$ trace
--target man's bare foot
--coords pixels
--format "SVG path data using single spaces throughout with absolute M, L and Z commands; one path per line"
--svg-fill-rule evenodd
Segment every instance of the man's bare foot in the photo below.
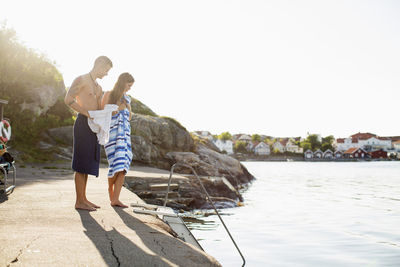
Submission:
M 85 210 L 92 211 L 96 211 L 96 208 L 95 208 L 91 206 L 86 203 L 76 203 L 75 205 L 75 209 Z
M 118 200 L 119 201 L 111 202 L 111 206 L 115 206 L 124 208 L 128 208 L 128 206 L 124 204 Z
M 87 200 L 86 201 L 87 205 L 88 205 L 96 209 L 100 208 L 101 207 Z

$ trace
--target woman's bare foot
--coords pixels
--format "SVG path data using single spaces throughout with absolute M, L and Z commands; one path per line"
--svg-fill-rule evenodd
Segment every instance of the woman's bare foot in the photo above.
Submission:
M 100 208 L 101 207 L 97 205 L 87 200 L 86 199 L 86 203 L 90 206 L 96 209 Z
M 75 209 L 85 210 L 92 211 L 96 211 L 96 208 L 92 207 L 94 206 L 89 205 L 86 203 L 78 203 L 78 201 L 75 205 Z
M 111 202 L 111 206 L 115 206 L 124 208 L 128 208 L 128 206 L 124 204 L 118 200 L 114 202 Z

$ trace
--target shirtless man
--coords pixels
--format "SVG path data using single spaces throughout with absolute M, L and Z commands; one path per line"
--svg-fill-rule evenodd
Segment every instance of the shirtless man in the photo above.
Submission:
M 89 174 L 98 177 L 100 157 L 100 146 L 98 142 L 96 134 L 91 131 L 88 125 L 87 120 L 89 116 L 88 110 L 97 110 L 101 108 L 101 101 L 103 93 L 101 88 L 96 81 L 97 78 L 101 79 L 107 75 L 112 66 L 111 60 L 105 56 L 101 56 L 96 59 L 92 70 L 88 73 L 78 77 L 73 82 L 66 95 L 64 100 L 66 104 L 78 113 L 74 126 L 74 136 L 72 168 L 75 172 L 75 179 L 76 199 L 75 208 L 93 211 L 100 207 L 87 200 L 86 195 L 86 187 Z

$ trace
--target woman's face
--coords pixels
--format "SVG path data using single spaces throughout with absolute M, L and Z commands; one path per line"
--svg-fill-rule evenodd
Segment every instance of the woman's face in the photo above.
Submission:
M 130 90 L 133 84 L 133 82 L 129 82 L 131 83 L 126 83 L 124 92 L 126 92 Z

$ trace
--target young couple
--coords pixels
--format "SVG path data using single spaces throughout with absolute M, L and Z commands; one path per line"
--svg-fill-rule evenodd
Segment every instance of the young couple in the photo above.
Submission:
M 89 111 L 104 109 L 105 104 L 113 104 L 118 105 L 118 111 L 113 112 L 111 121 L 109 137 L 109 142 L 105 144 L 105 150 L 109 164 L 108 181 L 109 186 L 108 189 L 111 206 L 128 207 L 119 200 L 119 196 L 124 182 L 125 175 L 129 169 L 130 164 L 132 160 L 132 153 L 130 135 L 130 120 L 132 115 L 130 103 L 131 99 L 126 94 L 134 83 L 134 79 L 130 73 L 122 73 L 111 92 L 107 92 L 103 95 L 102 89 L 95 79 L 102 79 L 113 66 L 111 60 L 105 56 L 101 56 L 96 59 L 92 70 L 87 74 L 80 76 L 74 80 L 65 97 L 65 103 L 79 114 L 78 115 L 74 125 L 73 136 L 73 151 L 72 168 L 75 172 L 75 179 L 76 199 L 75 208 L 92 211 L 96 210 L 99 206 L 89 201 L 86 197 L 86 188 L 88 175 L 93 175 L 97 177 L 99 173 L 100 153 L 100 147 L 96 133 L 92 132 L 88 125 Z

